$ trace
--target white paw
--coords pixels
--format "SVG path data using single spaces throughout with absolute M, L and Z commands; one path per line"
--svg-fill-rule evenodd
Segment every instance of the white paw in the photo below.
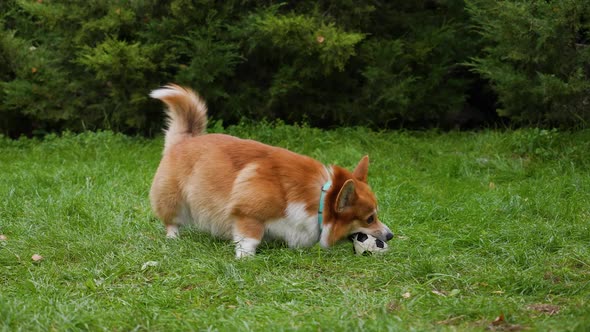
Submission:
M 238 259 L 246 257 L 250 257 L 255 255 L 256 249 L 260 241 L 255 239 L 249 238 L 240 238 L 236 236 L 236 258 Z
M 174 225 L 167 225 L 166 228 L 167 231 L 166 236 L 169 239 L 177 239 L 179 235 L 178 226 Z
M 250 252 L 238 249 L 237 251 L 236 249 L 236 259 L 240 259 L 249 257 L 253 257 L 255 254 L 255 252 Z

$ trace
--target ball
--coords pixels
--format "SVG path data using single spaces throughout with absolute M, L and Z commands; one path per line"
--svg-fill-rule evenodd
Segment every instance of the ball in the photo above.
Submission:
M 387 251 L 388 247 L 387 243 L 370 235 L 362 233 L 355 233 L 350 236 L 353 243 L 354 252 L 358 255 L 370 255 L 376 253 L 382 253 Z

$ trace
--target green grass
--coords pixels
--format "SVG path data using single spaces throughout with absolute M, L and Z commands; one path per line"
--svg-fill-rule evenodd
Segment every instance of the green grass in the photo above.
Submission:
M 535 130 L 472 133 L 400 132 L 377 133 L 362 129 L 342 129 L 326 132 L 317 129 L 263 125 L 230 127 L 226 132 L 281 146 L 312 156 L 324 162 L 352 168 L 365 152 L 371 156 L 369 180 L 380 201 L 380 217 L 396 234 L 386 255 L 369 257 L 353 256 L 351 243 L 342 243 L 331 249 L 292 250 L 276 244 L 263 245 L 253 259 L 235 261 L 233 244 L 184 228 L 178 241 L 165 240 L 163 227 L 150 211 L 148 191 L 161 154 L 162 139 L 149 140 L 106 133 L 51 136 L 42 141 L 0 139 L 0 233 L 8 238 L 0 243 L 0 331 L 93 330 L 171 331 L 176 330 L 271 331 L 292 330 L 316 331 L 371 330 L 377 331 L 444 330 L 585 330 L 590 329 L 590 130 L 573 133 Z M 45 259 L 34 264 L 30 256 L 40 253 Z M 504 320 L 492 325 L 503 314 Z

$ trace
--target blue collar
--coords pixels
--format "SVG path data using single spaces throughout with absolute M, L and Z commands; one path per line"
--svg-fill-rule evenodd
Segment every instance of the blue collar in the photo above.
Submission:
M 320 228 L 321 231 L 322 229 L 323 217 L 325 196 L 327 192 L 330 188 L 332 184 L 331 180 L 329 180 L 322 186 L 321 191 L 320 200 L 318 210 L 318 224 Z

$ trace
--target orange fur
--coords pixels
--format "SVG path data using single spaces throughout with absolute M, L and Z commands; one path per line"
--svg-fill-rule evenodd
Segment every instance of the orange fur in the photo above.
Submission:
M 377 201 L 367 183 L 368 157 L 363 157 L 353 173 L 337 166 L 326 167 L 314 159 L 280 148 L 221 134 L 205 134 L 207 109 L 204 101 L 192 90 L 175 85 L 169 85 L 152 92 L 151 96 L 165 102 L 168 107 L 169 127 L 166 133 L 163 156 L 153 181 L 150 197 L 153 210 L 168 228 L 168 236 L 175 237 L 179 226 L 187 222 L 193 222 L 201 229 L 219 237 L 236 240 L 236 257 L 253 255 L 258 244 L 265 237 L 284 239 L 290 247 L 309 246 L 318 242 L 327 247 L 355 232 L 360 231 L 388 241 L 392 236 L 391 231 L 376 218 Z M 317 225 L 317 215 L 322 185 L 329 180 L 333 182 L 325 197 L 323 230 Z M 375 215 L 372 224 L 366 222 L 371 215 Z

